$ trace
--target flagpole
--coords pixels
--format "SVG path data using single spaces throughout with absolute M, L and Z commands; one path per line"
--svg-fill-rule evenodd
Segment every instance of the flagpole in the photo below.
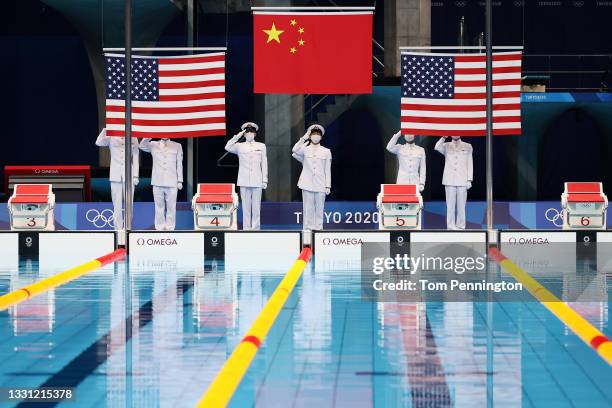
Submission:
M 400 46 L 399 49 L 403 51 L 412 50 L 418 50 L 422 51 L 431 50 L 486 50 L 487 46 Z M 506 46 L 492 46 L 491 48 L 494 50 L 518 51 L 524 49 L 524 46 L 515 46 L 510 45 Z
M 227 51 L 227 47 L 131 47 L 132 51 L 141 52 L 176 52 L 178 51 L 183 52 L 204 51 Z M 124 52 L 126 48 L 120 47 L 106 47 L 102 49 L 105 52 Z
M 124 149 L 125 157 L 124 161 L 125 165 L 124 184 L 124 214 L 125 242 L 127 245 L 127 234 L 131 229 L 133 197 L 132 194 L 133 187 L 132 178 L 132 147 L 131 132 L 132 128 L 131 124 L 132 120 L 131 111 L 131 70 L 132 48 L 132 30 L 131 26 L 132 20 L 132 0 L 125 0 L 124 20 L 125 34 L 125 63 L 126 79 L 125 112 L 125 138 Z
M 185 190 L 187 199 L 193 196 L 194 191 L 194 187 L 197 182 L 198 176 L 198 159 L 197 155 L 198 149 L 198 142 L 197 138 L 189 138 L 187 141 L 187 152 L 186 156 L 187 162 L 186 181 L 187 181 Z M 198 18 L 198 2 L 195 0 L 187 0 L 187 42 L 189 47 L 193 48 L 197 46 L 198 38 L 197 30 Z M 193 50 L 188 53 L 193 54 Z
M 486 22 L 485 26 L 486 48 L 486 141 L 486 184 L 487 220 L 487 230 L 492 231 L 494 226 L 493 217 L 493 150 L 492 146 L 493 140 L 493 94 L 492 90 L 493 84 L 493 73 L 492 21 L 492 4 L 491 0 L 486 0 L 485 9 L 485 18 Z
M 376 7 L 370 6 L 311 6 L 260 6 L 258 7 L 256 6 L 251 8 L 252 11 L 261 11 L 270 10 L 289 11 L 293 10 L 300 11 L 339 11 L 343 10 L 358 11 L 374 11 Z

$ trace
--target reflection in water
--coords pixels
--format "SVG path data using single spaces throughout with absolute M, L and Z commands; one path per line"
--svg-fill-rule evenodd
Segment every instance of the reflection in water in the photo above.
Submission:
M 361 299 L 360 273 L 349 269 L 315 270 L 309 266 L 278 317 L 231 402 L 231 406 L 357 407 L 538 406 L 584 405 L 609 406 L 612 402 L 612 390 L 606 385 L 611 369 L 538 303 L 458 303 L 372 302 Z M 0 386 L 74 386 L 80 404 L 87 406 L 130 407 L 193 406 L 257 316 L 282 277 L 282 266 L 264 264 L 247 270 L 227 268 L 223 261 L 197 268 L 182 269 L 176 261 L 157 260 L 151 263 L 137 262 L 129 271 L 124 263 L 100 269 L 66 285 L 0 313 Z M 22 264 L 19 271 L 0 271 L 0 279 L 16 289 L 52 272 L 38 270 L 37 263 Z M 572 306 L 608 334 L 608 302 L 575 302 Z M 593 291 L 609 286 L 605 274 L 592 275 Z M 577 287 L 577 281 L 567 281 L 570 287 Z

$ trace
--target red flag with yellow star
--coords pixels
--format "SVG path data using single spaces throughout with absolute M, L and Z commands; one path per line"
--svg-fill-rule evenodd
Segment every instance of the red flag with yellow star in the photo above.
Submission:
M 254 93 L 299 94 L 311 93 L 318 94 L 355 94 L 372 92 L 372 12 L 366 11 L 336 12 L 288 12 L 254 11 Z

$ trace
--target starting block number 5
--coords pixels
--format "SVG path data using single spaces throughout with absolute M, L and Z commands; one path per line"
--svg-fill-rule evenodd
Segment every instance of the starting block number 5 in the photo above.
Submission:
M 395 221 L 395 225 L 399 227 L 405 226 L 406 222 L 406 218 L 396 217 Z

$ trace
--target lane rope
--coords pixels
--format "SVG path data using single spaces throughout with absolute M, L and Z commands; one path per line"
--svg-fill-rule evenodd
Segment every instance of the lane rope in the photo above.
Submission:
M 197 407 L 215 408 L 226 407 L 246 372 L 261 345 L 303 272 L 312 255 L 311 249 L 306 246 L 275 290 L 262 310 L 241 341 L 234 350 L 197 404 Z
M 34 283 L 11 292 L 0 297 L 0 312 L 8 308 L 40 294 L 78 278 L 91 271 L 111 263 L 124 259 L 126 255 L 126 249 L 120 249 L 85 263 L 54 275 Z
M 610 365 L 612 365 L 612 341 L 579 314 L 566 303 L 562 301 L 526 272 L 511 261 L 496 248 L 489 248 L 489 256 L 518 281 L 545 307 Z

